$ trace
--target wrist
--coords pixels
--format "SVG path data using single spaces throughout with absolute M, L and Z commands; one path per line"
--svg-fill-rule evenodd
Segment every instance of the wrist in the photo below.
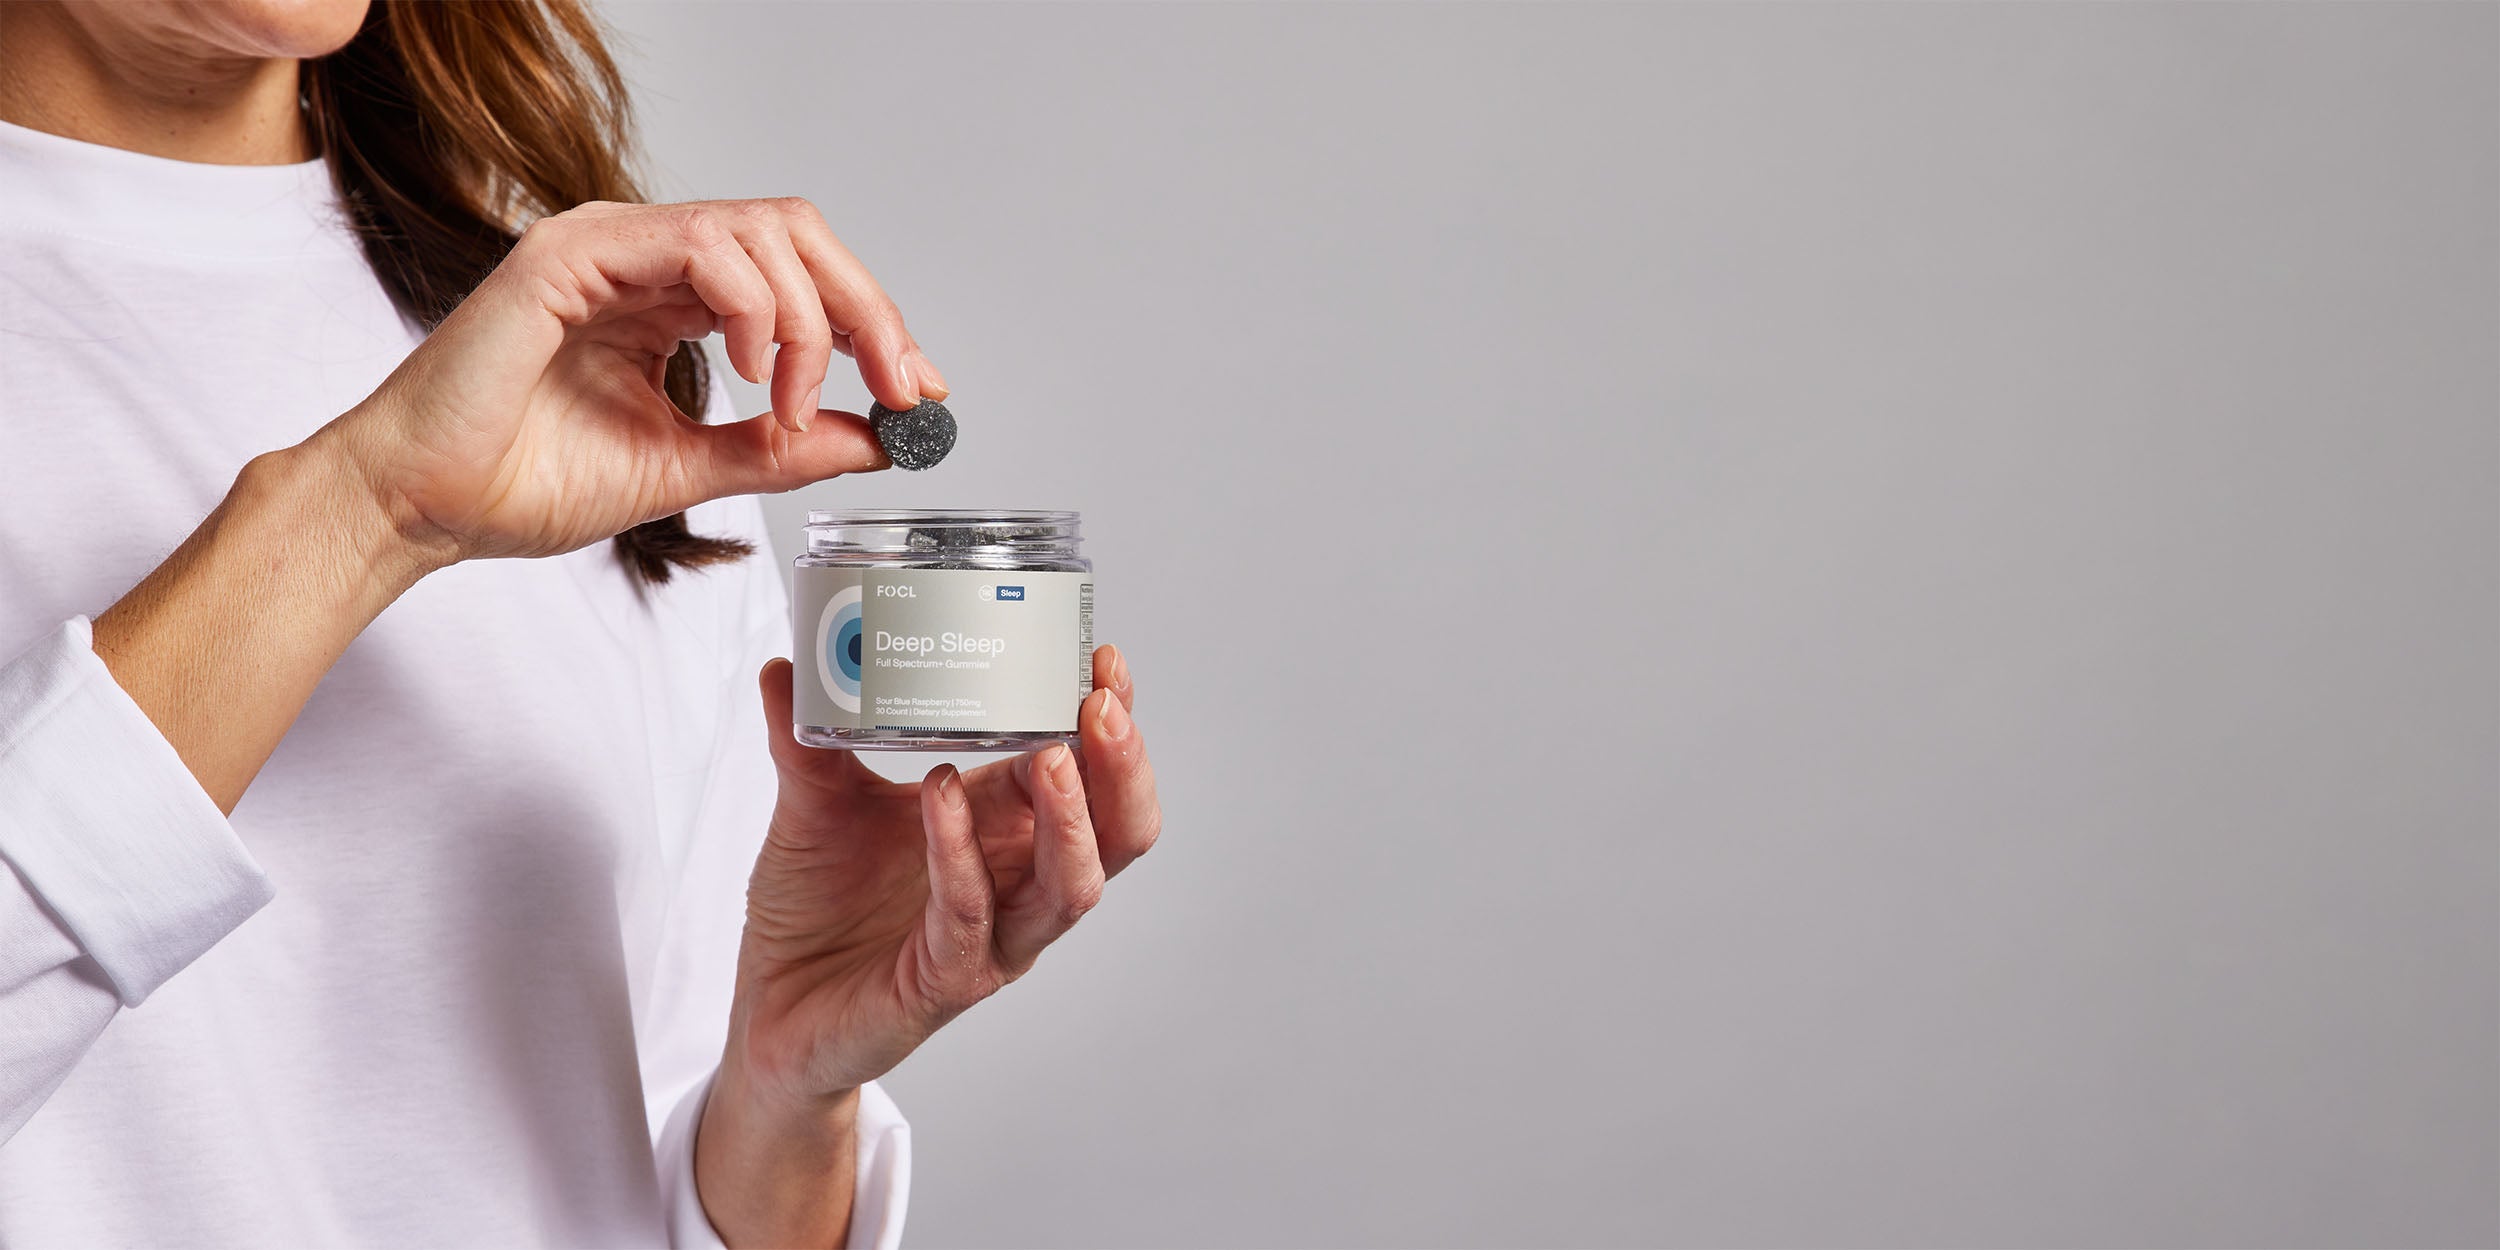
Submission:
M 858 1094 L 856 1086 L 825 1095 L 791 1099 L 759 1086 L 741 1063 L 728 1058 L 717 1072 L 697 1131 L 694 1166 L 698 1196 L 708 1220 L 729 1246 L 839 1246 L 847 1239 L 856 1169 Z
M 801 1092 L 765 1077 L 738 1056 L 734 1045 L 719 1067 L 713 1084 L 713 1105 L 726 1107 L 742 1126 L 769 1137 L 792 1142 L 849 1142 L 855 1133 L 859 1095 L 856 1085 L 823 1092 Z
M 328 669 L 371 621 L 408 587 L 443 562 L 438 549 L 408 538 L 334 443 L 318 435 L 300 445 L 257 457 L 243 467 L 223 500 L 164 562 L 93 621 L 92 646 L 115 679 L 156 725 L 212 800 L 230 812 Z
M 385 604 L 426 575 L 457 561 L 457 544 L 425 522 L 399 493 L 389 488 L 356 450 L 354 437 L 336 421 L 295 446 L 265 454 L 248 464 L 236 488 L 239 496 L 252 489 L 265 496 L 280 495 L 311 502 L 312 512 L 333 543 L 332 554 L 343 573 L 356 577 Z

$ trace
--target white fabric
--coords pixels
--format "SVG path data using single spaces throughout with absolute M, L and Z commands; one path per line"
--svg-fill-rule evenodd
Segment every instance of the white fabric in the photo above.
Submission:
M 638 594 L 605 544 L 557 559 L 463 564 L 428 579 L 383 614 L 328 675 L 229 822 L 89 648 L 86 620 L 139 580 L 210 510 L 251 455 L 294 443 L 366 394 L 420 338 L 395 312 L 339 220 L 323 167 L 209 167 L 143 157 L 0 124 L 0 942 L 0 1245 L 718 1245 L 692 1186 L 691 1141 L 725 1031 L 744 885 L 774 794 L 754 673 L 786 645 L 786 603 L 768 554 Z M 908 1134 L 891 1101 L 871 1087 L 862 1100 L 853 1245 L 896 1245 L 908 1186 Z M 753 500 L 697 509 L 696 530 L 766 540 Z

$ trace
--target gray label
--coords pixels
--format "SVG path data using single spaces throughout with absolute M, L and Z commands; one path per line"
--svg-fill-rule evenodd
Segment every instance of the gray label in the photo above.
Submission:
M 971 731 L 1007 734 L 1074 731 L 1080 703 L 1091 690 L 1091 574 L 1071 572 L 800 567 L 794 571 L 795 711 L 799 723 L 830 728 Z

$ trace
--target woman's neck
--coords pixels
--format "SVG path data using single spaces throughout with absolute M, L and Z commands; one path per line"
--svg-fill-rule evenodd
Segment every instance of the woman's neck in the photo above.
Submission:
M 57 4 L 0 2 L 0 120 L 79 140 L 172 159 L 202 163 L 248 165 L 294 163 L 311 157 L 298 105 L 298 62 L 290 58 L 237 56 L 192 45 L 176 36 L 92 31 Z

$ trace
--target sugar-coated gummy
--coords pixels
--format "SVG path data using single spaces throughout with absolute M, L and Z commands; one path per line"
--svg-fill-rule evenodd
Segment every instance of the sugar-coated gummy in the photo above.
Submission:
M 906 533 L 906 547 L 913 550 L 938 550 L 1010 545 L 1022 540 L 1053 537 L 1059 531 L 1049 526 L 1019 525 L 1012 526 L 990 525 L 960 526 L 915 527 Z
M 928 553 L 931 558 L 927 563 L 916 562 L 913 567 L 968 569 L 1000 567 L 999 561 L 1014 559 L 1014 545 L 1024 540 L 1056 536 L 1054 527 L 1025 525 L 978 525 L 917 527 L 908 531 L 904 545 L 912 551 Z
M 951 412 L 940 402 L 924 399 L 908 410 L 895 411 L 879 403 L 872 405 L 868 416 L 872 430 L 894 466 L 906 470 L 924 470 L 937 464 L 950 452 L 957 435 L 957 424 Z

